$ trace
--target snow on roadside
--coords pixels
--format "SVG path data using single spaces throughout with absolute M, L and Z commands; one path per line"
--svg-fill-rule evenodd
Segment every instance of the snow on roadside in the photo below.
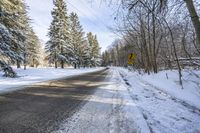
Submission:
M 162 71 L 156 74 L 151 73 L 153 74 L 150 75 L 146 74 L 138 74 L 138 72 L 131 72 L 126 69 L 120 68 L 116 68 L 119 70 L 124 73 L 126 73 L 126 78 L 129 79 L 130 82 L 134 82 L 134 76 L 136 76 L 145 83 L 150 85 L 155 88 L 157 88 L 170 95 L 173 97 L 174 97 L 200 109 L 200 71 L 194 70 L 183 70 L 182 74 L 183 76 L 183 90 L 182 88 L 179 84 L 178 72 L 174 70 L 172 71 L 168 70 Z
M 172 74 L 177 75 L 173 71 L 168 73 L 169 79 L 172 78 L 172 79 L 168 81 L 161 76 L 165 76 L 162 72 L 157 75 L 151 76 L 146 75 L 142 75 L 142 76 L 135 72 L 131 72 L 125 69 L 121 68 L 113 68 L 118 70 L 124 81 L 127 86 L 129 93 L 133 99 L 143 115 L 151 131 L 157 133 L 175 133 L 179 132 L 184 133 L 196 133 L 200 132 L 200 111 L 196 105 L 196 100 L 200 101 L 200 97 L 197 97 L 197 99 L 193 99 L 193 97 L 190 97 L 190 100 L 191 104 L 187 103 L 188 101 L 187 96 L 180 97 L 181 95 L 175 93 L 181 93 L 186 95 L 186 92 L 180 92 L 184 91 L 179 88 L 175 88 L 179 86 L 173 83 L 177 81 L 176 77 Z M 184 74 L 184 78 L 186 77 L 195 80 L 196 78 L 188 76 L 189 75 Z M 193 92 L 187 91 L 189 96 L 194 96 Z M 168 91 L 169 87 L 173 87 L 174 91 L 173 92 Z M 190 88 L 194 90 L 198 88 Z M 162 88 L 158 85 L 162 85 L 163 84 Z M 196 90 L 195 93 L 199 93 Z M 198 80 L 195 81 L 199 82 Z M 195 86 L 188 86 L 193 87 Z M 191 81 L 186 81 L 189 82 Z
M 97 71 L 102 69 L 104 68 L 93 68 L 77 69 L 69 68 L 63 69 L 57 68 L 59 69 L 51 68 L 28 68 L 27 70 L 19 69 L 14 68 L 14 69 L 17 73 L 19 77 L 17 78 L 12 78 L 2 77 L 3 74 L 0 70 L 0 94 L 16 90 L 25 85 L 29 85 L 31 84 L 40 82 L 45 81 L 61 78 L 76 75 L 83 74 L 85 73 Z
M 123 109 L 125 113 L 127 118 L 132 120 L 131 122 L 135 124 L 134 126 L 136 127 L 136 132 L 143 133 L 150 133 L 151 131 L 151 130 L 148 125 L 141 111 L 139 106 L 137 105 L 133 99 L 131 94 L 130 94 L 126 84 L 125 84 L 123 79 L 120 74 L 117 70 L 113 70 L 113 76 L 112 81 L 115 83 L 117 91 L 118 90 L 124 90 L 118 93 L 122 96 L 124 101 L 124 105 L 126 105 Z M 131 124 L 127 122 L 127 124 L 131 125 Z M 133 106 L 130 106 L 131 105 Z
M 88 101 L 81 109 L 76 112 L 70 117 L 65 120 L 60 126 L 59 130 L 55 131 L 55 133 L 78 133 L 82 132 L 93 133 L 119 133 L 132 133 L 136 132 L 141 133 L 150 133 L 150 130 L 142 114 L 134 102 L 129 94 L 126 86 L 123 80 L 119 74 L 118 71 L 111 69 L 105 80 L 101 82 L 101 86 L 96 89 L 96 92 L 86 99 L 81 99 Z

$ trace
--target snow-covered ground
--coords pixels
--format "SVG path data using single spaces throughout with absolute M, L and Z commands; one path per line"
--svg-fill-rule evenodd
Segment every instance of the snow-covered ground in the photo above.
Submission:
M 143 115 L 151 132 L 160 133 L 200 133 L 200 88 L 199 83 L 200 85 L 200 81 L 199 74 L 200 76 L 200 71 L 192 71 L 192 73 L 185 70 L 183 73 L 183 84 L 184 90 L 178 83 L 178 73 L 175 71 L 163 71 L 156 74 L 150 75 L 144 74 L 146 75 L 140 75 L 136 72 L 130 72 L 127 70 L 120 68 L 115 68 L 119 72 L 122 77 L 133 100 Z
M 132 133 L 136 132 L 145 133 L 200 133 L 200 109 L 197 102 L 198 100 L 200 103 L 199 90 L 199 83 L 198 76 L 190 75 L 186 72 L 184 74 L 184 79 L 188 78 L 187 83 L 189 84 L 184 83 L 184 90 L 182 90 L 177 83 L 177 73 L 174 71 L 170 72 L 168 71 L 162 72 L 152 76 L 142 75 L 142 76 L 135 72 L 129 72 L 128 70 L 121 68 L 111 68 L 110 72 L 102 85 L 98 88 L 96 92 L 87 99 L 81 99 L 88 101 L 81 109 L 61 124 L 60 129 L 55 133 L 66 133 L 64 132 L 75 133 L 83 132 L 92 133 L 103 133 L 107 132 L 112 133 Z M 168 73 L 168 80 L 166 77 L 166 73 Z M 198 74 L 197 70 L 195 73 Z
M 183 89 L 180 85 L 179 82 L 178 71 L 173 70 L 173 71 L 168 70 L 159 72 L 160 73 L 154 74 L 152 73 L 151 75 L 145 74 L 138 74 L 138 72 L 131 72 L 126 69 L 120 68 L 116 68 L 126 78 L 129 82 L 129 83 L 134 84 L 136 78 L 137 79 L 144 83 L 155 88 L 156 89 L 168 94 L 172 97 L 176 98 L 185 102 L 189 104 L 198 107 L 200 110 L 200 71 L 194 70 L 183 70 L 182 75 L 184 76 L 182 77 L 183 83 Z
M 110 69 L 109 73 L 104 81 L 91 83 L 93 85 L 99 86 L 94 94 L 92 94 L 86 99 L 77 99 L 86 101 L 88 102 L 70 117 L 63 121 L 56 133 L 78 133 L 82 132 L 93 133 L 103 133 L 107 132 L 112 133 L 132 133 L 136 132 L 145 133 L 200 133 L 200 76 L 200 71 L 188 71 L 184 70 L 183 75 L 183 89 L 178 83 L 178 73 L 175 71 L 163 71 L 156 74 L 149 75 L 145 74 L 141 75 L 136 72 L 131 72 L 126 69 L 114 67 Z M 66 69 L 43 68 L 35 69 L 31 68 L 25 71 L 21 69 L 15 70 L 18 72 L 19 78 L 3 78 L 0 73 L 0 92 L 10 91 L 17 88 L 14 87 L 32 84 L 38 82 L 54 79 L 96 71 L 103 68 L 85 69 L 79 69 L 75 70 L 70 68 Z
M 61 124 L 60 129 L 54 133 L 136 133 L 134 132 L 151 133 L 148 126 L 139 110 L 129 94 L 123 80 L 120 76 L 118 71 L 112 69 L 109 73 L 105 80 L 105 81 L 98 83 L 100 86 L 95 93 L 86 99 L 78 99 L 81 100 L 86 100 L 87 102 L 81 109 Z
M 49 80 L 61 78 L 70 76 L 82 74 L 90 72 L 93 72 L 101 69 L 103 68 L 95 68 L 77 69 L 69 68 L 63 69 L 57 68 L 59 69 L 51 68 L 28 68 L 27 70 L 19 69 L 14 68 L 14 69 L 17 73 L 19 77 L 17 78 L 7 78 L 2 76 L 3 74 L 0 70 L 0 93 L 3 93 L 13 91 L 17 89 L 20 89 L 22 86 L 40 82 Z

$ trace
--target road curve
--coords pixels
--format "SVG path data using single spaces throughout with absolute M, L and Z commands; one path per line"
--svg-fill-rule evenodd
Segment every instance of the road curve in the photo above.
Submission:
M 104 79 L 108 73 L 108 70 L 102 70 L 100 71 L 86 74 L 58 80 L 53 81 L 45 82 L 27 87 L 25 89 L 16 91 L 11 93 L 0 95 L 0 133 L 43 133 L 55 131 L 59 126 L 60 122 L 61 122 L 70 116 L 77 111 L 80 107 L 86 103 L 86 100 L 82 100 L 87 98 L 94 93 L 95 89 L 102 85 L 100 84 Z

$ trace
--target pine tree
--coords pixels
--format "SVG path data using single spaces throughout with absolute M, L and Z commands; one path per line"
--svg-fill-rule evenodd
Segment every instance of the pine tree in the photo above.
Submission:
M 88 40 L 85 40 L 82 45 L 81 47 L 81 51 L 82 57 L 81 55 L 82 63 L 82 67 L 89 67 L 91 63 L 90 53 L 90 49 L 89 44 L 87 41 Z
M 5 76 L 9 76 L 13 77 L 17 75 L 15 73 L 9 65 L 10 61 L 12 62 L 16 61 L 19 62 L 23 60 L 22 54 L 23 48 L 23 44 L 25 41 L 25 36 L 23 32 L 21 31 L 25 28 L 24 27 L 21 17 L 22 18 L 24 12 L 23 11 L 24 9 L 23 4 L 21 0 L 14 0 L 16 1 L 10 0 L 1 0 L 0 3 L 0 54 L 1 56 L 0 65 L 4 72 L 5 72 Z
M 14 15 L 16 15 L 16 17 L 14 21 L 18 23 L 20 25 L 14 25 L 16 26 L 13 31 L 13 38 L 15 38 L 15 40 L 11 43 L 13 44 L 12 47 L 13 51 L 18 55 L 20 56 L 16 59 L 17 67 L 18 68 L 22 67 L 21 66 L 21 63 L 24 62 L 24 57 L 26 49 L 25 50 L 26 44 L 27 38 L 28 40 L 26 33 L 27 35 L 27 27 L 29 23 L 29 19 L 27 15 L 27 6 L 23 2 L 22 0 L 18 0 L 16 1 L 19 6 L 17 10 L 17 11 L 14 12 Z
M 89 52 L 89 60 L 90 60 L 89 65 L 91 68 L 94 64 L 93 60 L 94 62 L 93 57 L 92 49 L 93 45 L 93 36 L 91 32 L 90 31 L 87 35 L 87 39 Z
M 28 28 L 27 37 L 28 37 L 26 47 L 26 55 L 25 60 L 24 58 L 26 64 L 24 65 L 28 64 L 32 67 L 37 66 L 40 64 L 40 56 L 41 44 L 39 39 L 33 30 L 33 28 L 29 26 Z
M 99 45 L 96 34 L 95 37 L 90 31 L 87 35 L 89 45 L 90 57 L 91 63 L 90 61 L 90 66 L 91 66 L 95 67 L 100 65 L 100 60 L 101 62 L 100 55 L 100 49 Z
M 93 65 L 98 66 L 100 66 L 101 62 L 101 59 L 100 54 L 101 56 L 100 49 L 102 48 L 99 47 L 99 43 L 97 39 L 97 37 L 95 34 L 93 44 L 92 51 L 94 60 L 95 59 L 94 63 L 96 63 Z
M 31 61 L 35 62 L 35 64 L 38 60 L 39 56 L 40 43 L 39 38 L 38 38 L 33 30 L 33 29 L 30 25 L 30 18 L 28 17 L 27 8 L 28 8 L 25 3 L 22 3 L 23 11 L 22 15 L 21 16 L 21 21 L 24 27 L 22 30 L 23 33 L 25 37 L 25 42 L 23 44 L 23 49 L 22 53 L 23 57 L 24 69 L 26 69 L 26 66 L 31 63 Z
M 27 14 L 27 7 L 25 3 L 21 0 L 14 0 L 16 1 L 10 0 L 1 0 L 0 3 L 0 66 L 5 73 L 5 76 L 15 77 L 17 75 L 16 74 L 9 65 L 9 64 L 13 63 L 17 63 L 17 67 L 19 68 L 21 63 L 24 62 L 25 67 L 27 63 L 27 59 L 28 61 L 31 54 L 31 56 L 38 54 L 35 52 L 38 50 L 35 50 L 33 53 L 33 49 L 35 49 L 39 46 L 33 45 L 36 43 L 29 43 L 34 41 L 38 43 L 39 45 L 39 41 L 37 42 L 38 38 L 37 37 L 30 26 L 30 20 Z
M 84 34 L 82 26 L 81 26 L 79 21 L 78 16 L 77 14 L 72 12 L 70 15 L 70 38 L 73 52 L 72 57 L 72 61 L 71 61 L 74 66 L 74 68 L 79 67 L 81 66 L 83 61 L 83 57 L 82 57 L 84 53 L 83 52 L 83 45 L 85 44 L 83 44 L 85 40 L 84 39 Z
M 50 63 L 55 63 L 55 67 L 56 69 L 59 61 L 61 65 L 61 68 L 64 68 L 64 63 L 67 62 L 69 63 L 70 59 L 71 49 L 71 47 L 69 39 L 69 33 L 68 29 L 69 25 L 67 14 L 66 4 L 65 4 L 64 0 L 54 0 L 53 3 L 54 3 L 54 7 L 52 13 L 51 12 L 53 19 L 50 26 L 48 35 L 50 38 L 46 45 L 46 51 L 48 54 L 48 59 Z

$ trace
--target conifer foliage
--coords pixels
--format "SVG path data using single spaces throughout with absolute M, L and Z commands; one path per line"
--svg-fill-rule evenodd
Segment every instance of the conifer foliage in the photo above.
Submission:
M 89 33 L 87 38 L 86 37 L 78 17 L 77 13 L 72 13 L 68 16 L 67 10 L 67 6 L 64 0 L 53 0 L 54 7 L 51 13 L 53 18 L 53 19 L 50 25 L 48 35 L 49 39 L 45 46 L 45 51 L 47 55 L 47 58 L 50 64 L 54 64 L 56 69 L 58 67 L 64 68 L 65 65 L 71 65 L 75 68 L 86 67 L 90 67 L 97 66 L 100 59 L 100 49 L 98 44 L 97 37 Z M 18 69 L 23 65 L 25 70 L 28 65 L 32 67 L 36 67 L 40 64 L 41 50 L 42 50 L 40 41 L 36 34 L 31 26 L 31 20 L 28 15 L 28 7 L 23 0 L 0 0 L 0 71 L 4 71 L 4 76 L 12 77 L 16 77 L 17 75 L 12 68 L 11 65 L 16 65 Z
M 87 35 L 88 43 L 89 43 L 90 55 L 90 61 L 91 59 L 90 66 L 91 66 L 95 67 L 100 65 L 101 60 L 100 59 L 100 49 L 99 44 L 97 38 L 97 36 L 92 34 L 90 31 Z
M 54 0 L 53 2 L 54 6 L 53 10 L 51 14 L 52 14 L 53 19 L 50 26 L 48 35 L 50 39 L 47 43 L 46 47 L 46 51 L 48 54 L 48 59 L 50 63 L 54 63 L 56 69 L 58 66 L 58 62 L 60 62 L 62 68 L 64 68 L 64 64 L 65 62 L 69 62 L 70 58 L 71 50 L 72 50 L 69 42 L 70 41 L 69 38 L 69 21 L 68 21 L 66 5 L 64 1 L 65 0 Z
M 26 64 L 26 60 L 32 56 L 37 56 L 37 52 L 35 51 L 30 52 L 32 48 L 33 49 L 39 48 L 39 41 L 35 41 L 35 40 L 39 40 L 35 34 L 30 26 L 30 19 L 28 18 L 27 11 L 27 7 L 23 1 L 21 0 L 1 0 L 0 3 L 0 68 L 5 72 L 4 76 L 14 77 L 17 75 L 16 74 L 10 66 L 12 64 L 17 64 L 18 68 L 22 63 Z M 32 44 L 34 42 L 35 46 L 30 43 L 30 40 L 32 40 Z
M 72 57 L 73 61 L 72 59 L 72 64 L 74 64 L 74 68 L 80 67 L 83 63 L 83 59 L 84 53 L 82 52 L 82 48 L 83 50 L 85 46 L 83 46 L 84 44 L 84 34 L 82 26 L 81 26 L 79 21 L 78 16 L 77 14 L 72 12 L 70 15 L 70 36 L 71 44 L 73 52 Z
M 54 7 L 52 13 L 52 17 L 53 19 L 49 28 L 49 32 L 48 35 L 50 39 L 49 40 L 46 44 L 46 47 L 45 47 L 47 55 L 48 60 L 50 64 L 55 64 L 55 68 L 57 68 L 59 64 L 57 63 L 60 62 L 60 67 L 64 69 L 64 64 L 71 65 L 75 67 L 73 68 L 88 67 L 95 67 L 99 65 L 100 65 L 100 50 L 99 45 L 97 39 L 97 37 L 92 34 L 93 33 L 89 32 L 86 38 L 84 35 L 83 29 L 81 25 L 77 14 L 73 12 L 68 16 L 67 12 L 66 3 L 62 0 L 54 0 L 53 3 L 54 3 Z

